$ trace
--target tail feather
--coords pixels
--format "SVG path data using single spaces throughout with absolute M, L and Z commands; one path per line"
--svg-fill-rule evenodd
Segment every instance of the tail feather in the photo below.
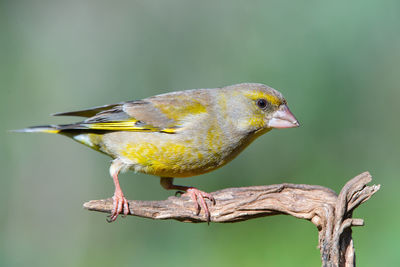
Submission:
M 61 130 L 59 126 L 55 125 L 47 125 L 43 126 L 38 126 L 30 127 L 23 129 L 13 130 L 13 132 L 35 132 L 52 133 L 59 133 Z

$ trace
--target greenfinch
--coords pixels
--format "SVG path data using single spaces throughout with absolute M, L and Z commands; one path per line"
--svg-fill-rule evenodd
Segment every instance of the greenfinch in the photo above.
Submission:
M 61 134 L 98 151 L 113 157 L 110 171 L 115 187 L 113 198 L 113 207 L 109 221 L 115 221 L 120 213 L 129 214 L 129 207 L 118 180 L 118 174 L 122 171 L 131 170 L 160 177 L 160 183 L 166 189 L 184 191 L 194 203 L 197 213 L 202 209 L 209 222 L 210 214 L 205 198 L 215 203 L 213 196 L 194 187 L 181 186 L 173 184 L 173 179 L 193 176 L 203 174 L 221 167 L 233 159 L 256 138 L 274 128 L 287 128 L 298 127 L 299 123 L 289 109 L 286 101 L 280 92 L 266 85 L 255 83 L 243 83 L 220 88 L 187 90 L 163 94 L 139 100 L 124 102 L 77 111 L 53 114 L 57 116 L 75 116 L 86 117 L 83 121 L 71 124 L 39 126 L 18 130 L 22 132 L 40 132 Z

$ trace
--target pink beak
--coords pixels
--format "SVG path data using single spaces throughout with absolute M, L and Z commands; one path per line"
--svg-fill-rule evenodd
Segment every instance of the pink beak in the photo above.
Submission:
M 268 125 L 269 128 L 288 128 L 299 127 L 299 123 L 295 117 L 286 105 L 281 105 L 278 110 L 274 112 L 272 117 L 269 122 Z

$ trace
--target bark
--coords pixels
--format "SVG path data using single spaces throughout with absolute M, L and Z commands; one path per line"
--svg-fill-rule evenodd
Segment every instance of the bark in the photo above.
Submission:
M 310 220 L 317 228 L 319 232 L 319 247 L 321 254 L 322 266 L 329 267 L 355 266 L 355 254 L 352 236 L 352 226 L 361 226 L 365 223 L 362 219 L 352 218 L 353 211 L 362 203 L 368 200 L 373 194 L 379 190 L 380 185 L 366 186 L 373 179 L 367 171 L 349 180 L 338 195 L 331 189 L 315 185 L 291 184 L 284 184 L 223 189 L 212 193 L 216 201 L 215 206 L 207 201 L 211 215 L 210 222 L 227 223 L 238 222 L 255 218 L 283 214 L 290 215 L 300 219 Z M 129 201 L 130 215 L 159 220 L 173 219 L 178 221 L 195 223 L 208 222 L 202 211 L 197 215 L 192 201 L 187 197 L 170 197 L 166 200 L 160 201 Z M 110 213 L 112 209 L 112 198 L 101 200 L 93 200 L 84 204 L 85 209 L 101 212 Z

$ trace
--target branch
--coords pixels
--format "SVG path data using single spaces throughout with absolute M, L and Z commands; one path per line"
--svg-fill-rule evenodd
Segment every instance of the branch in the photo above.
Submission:
M 211 222 L 225 223 L 242 221 L 254 218 L 284 214 L 311 221 L 319 229 L 319 245 L 323 266 L 355 266 L 355 257 L 351 230 L 351 226 L 363 226 L 363 219 L 352 219 L 353 210 L 366 201 L 379 189 L 380 185 L 366 186 L 373 179 L 367 171 L 350 180 L 342 189 L 339 196 L 332 190 L 321 186 L 311 185 L 285 184 L 222 189 L 212 193 L 216 201 L 215 205 L 208 204 L 211 215 Z M 159 220 L 173 219 L 178 221 L 195 223 L 208 221 L 203 212 L 197 215 L 192 201 L 187 197 L 170 197 L 166 200 L 160 201 L 129 201 L 130 215 Z M 84 208 L 95 211 L 109 213 L 111 212 L 113 203 L 111 198 L 102 200 L 93 200 L 84 204 Z

